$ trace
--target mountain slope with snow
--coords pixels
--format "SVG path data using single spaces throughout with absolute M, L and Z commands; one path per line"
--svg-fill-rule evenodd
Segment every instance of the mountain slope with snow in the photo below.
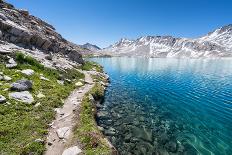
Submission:
M 134 56 L 157 57 L 174 57 L 178 58 L 187 57 L 195 58 L 202 57 L 232 57 L 232 25 L 227 25 L 207 34 L 202 37 L 194 39 L 184 38 L 177 38 L 170 36 L 147 36 L 139 38 L 135 40 L 122 39 L 118 42 L 100 51 L 102 54 L 106 54 L 114 56 Z

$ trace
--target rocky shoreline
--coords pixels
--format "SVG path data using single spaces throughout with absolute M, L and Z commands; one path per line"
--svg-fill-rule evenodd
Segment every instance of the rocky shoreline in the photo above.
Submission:
M 92 71 L 88 71 L 89 74 L 92 75 L 93 79 L 94 82 L 100 84 L 100 85 L 103 89 L 104 90 L 103 95 L 99 95 L 89 94 L 89 96 L 88 96 L 93 106 L 95 112 L 94 113 L 94 118 L 97 124 L 97 121 L 100 115 L 98 109 L 103 106 L 104 97 L 105 91 L 109 85 L 110 83 L 110 79 L 108 74 L 103 71 L 102 72 Z M 103 135 L 102 136 L 106 142 L 109 147 L 111 151 L 111 153 L 109 154 L 115 155 L 119 154 L 117 150 L 109 140 L 109 139 L 104 136 L 104 132 L 102 128 L 96 124 L 99 131 L 102 132 Z M 100 67 L 102 67 L 101 65 Z

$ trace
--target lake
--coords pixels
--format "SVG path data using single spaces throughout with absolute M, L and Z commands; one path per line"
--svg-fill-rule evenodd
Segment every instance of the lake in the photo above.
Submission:
M 232 59 L 180 59 L 158 58 L 138 58 L 115 57 L 111 58 L 91 58 L 90 60 L 97 62 L 102 65 L 110 77 L 111 82 L 105 93 L 105 99 L 101 106 L 98 107 L 98 117 L 97 121 L 98 125 L 104 128 L 104 133 L 121 154 L 125 155 L 136 154 L 142 154 L 146 155 L 153 154 L 183 154 L 190 155 L 199 154 L 208 155 L 212 154 L 219 155 L 231 155 L 232 151 Z

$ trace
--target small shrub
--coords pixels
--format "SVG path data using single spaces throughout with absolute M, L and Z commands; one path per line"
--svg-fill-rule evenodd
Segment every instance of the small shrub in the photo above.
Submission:
M 102 86 L 98 83 L 95 84 L 95 85 L 90 92 L 90 94 L 95 98 L 93 99 L 97 100 L 101 99 L 104 95 L 104 90 Z
M 23 64 L 29 64 L 29 65 L 37 67 L 39 69 L 44 69 L 44 66 L 39 62 L 35 59 L 29 56 L 25 56 L 23 53 L 17 52 L 16 54 L 16 58 L 15 58 L 18 63 Z
M 98 64 L 94 62 L 87 61 L 84 63 L 85 64 L 81 66 L 82 71 L 83 70 L 87 70 L 88 71 L 93 70 L 94 67 L 96 70 L 96 71 L 101 72 L 103 72 L 103 70 L 102 66 L 101 66 Z

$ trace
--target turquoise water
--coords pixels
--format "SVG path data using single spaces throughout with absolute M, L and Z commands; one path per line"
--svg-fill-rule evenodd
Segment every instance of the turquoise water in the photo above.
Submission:
M 125 155 L 134 154 L 201 154 L 208 155 L 212 154 L 219 155 L 232 155 L 232 59 L 176 59 L 154 58 L 147 59 L 145 58 L 93 58 L 92 60 L 97 62 L 104 66 L 106 72 L 109 74 L 111 83 L 106 92 L 105 99 L 101 106 L 98 106 L 98 125 L 104 128 L 104 133 L 110 140 L 120 153 Z

